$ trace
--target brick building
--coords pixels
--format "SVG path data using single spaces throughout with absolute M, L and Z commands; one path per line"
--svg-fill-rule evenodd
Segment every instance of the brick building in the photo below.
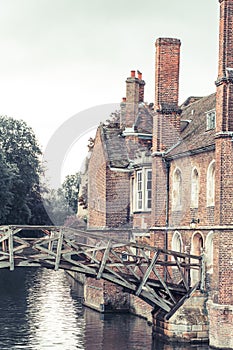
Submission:
M 159 314 L 154 315 L 154 323 L 158 331 L 171 338 L 203 341 L 209 339 L 210 345 L 220 348 L 233 348 L 233 153 L 233 0 L 219 0 L 220 8 L 218 76 L 216 82 L 216 92 L 207 97 L 189 97 L 180 107 L 178 102 L 179 82 L 180 40 L 171 38 L 161 38 L 156 41 L 155 88 L 155 103 L 148 105 L 144 102 L 144 91 L 145 83 L 140 72 L 131 71 L 131 75 L 126 81 L 126 98 L 123 98 L 119 118 L 99 126 L 96 134 L 95 143 L 89 163 L 88 179 L 88 229 L 92 230 L 124 235 L 133 239 L 142 239 L 153 245 L 198 255 L 204 253 L 206 260 L 206 292 L 201 295 L 197 293 L 167 323 L 161 319 Z M 123 302 L 139 311 L 145 308 L 134 298 L 130 301 L 125 298 Z M 99 290 L 101 294 L 105 288 L 103 283 Z M 195 283 L 195 274 L 191 277 Z M 189 313 L 193 315 L 192 321 Z

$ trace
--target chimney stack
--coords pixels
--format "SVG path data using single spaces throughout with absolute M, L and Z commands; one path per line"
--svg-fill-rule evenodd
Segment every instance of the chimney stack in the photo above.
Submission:
M 180 133 L 180 110 L 178 107 L 179 81 L 180 50 L 181 43 L 179 39 L 169 38 L 158 38 L 155 44 L 156 48 L 155 82 L 155 108 L 156 114 L 154 119 L 153 136 L 153 150 L 157 152 L 162 152 L 169 148 L 178 141 Z
M 155 79 L 155 108 L 162 111 L 164 109 L 177 109 L 178 105 L 179 83 L 179 74 L 180 52 L 180 47 L 181 43 L 179 39 L 169 38 L 158 38 L 155 43 L 156 49 L 156 56 Z
M 126 83 L 126 100 L 124 99 L 121 103 L 121 114 L 120 127 L 131 128 L 133 127 L 138 113 L 138 105 L 139 103 L 144 101 L 144 90 L 145 82 L 142 78 L 142 73 L 138 71 L 137 72 L 137 78 L 135 70 L 131 70 L 130 77 L 127 78 Z

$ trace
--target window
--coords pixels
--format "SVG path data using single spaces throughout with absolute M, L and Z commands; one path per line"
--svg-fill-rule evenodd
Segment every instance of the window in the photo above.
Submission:
M 213 160 L 209 165 L 207 172 L 207 206 L 214 206 L 215 200 L 215 161 Z
M 136 198 L 137 205 L 137 209 L 140 210 L 142 209 L 142 189 L 143 191 L 142 184 L 142 171 L 138 171 L 140 172 L 137 172 L 137 200 Z
M 181 236 L 179 232 L 175 232 L 173 235 L 172 240 L 172 250 L 178 252 L 182 252 L 183 248 L 183 245 Z
M 182 238 L 180 233 L 176 231 L 176 233 L 175 231 L 172 237 L 172 240 L 171 249 L 176 252 L 181 253 L 182 253 L 183 249 L 183 243 Z M 176 260 L 175 257 L 172 257 L 172 261 L 174 261 Z M 176 271 L 177 271 L 177 267 L 174 267 L 173 270 Z M 177 258 L 179 262 L 180 260 L 181 262 L 182 258 Z
M 176 169 L 173 175 L 173 184 L 172 201 L 172 208 L 175 212 L 175 210 L 180 210 L 181 208 L 182 189 L 182 178 L 181 171 L 178 169 Z
M 206 114 L 206 130 L 210 130 L 215 128 L 216 113 L 215 110 L 210 110 L 212 111 L 208 111 Z
M 152 203 L 152 171 L 148 169 L 146 171 L 146 191 L 145 195 L 146 199 L 145 197 L 146 202 L 145 203 L 146 209 L 151 209 Z
M 199 176 L 198 172 L 196 168 L 194 168 L 192 172 L 191 179 L 191 207 L 194 208 L 198 208 L 199 192 Z
M 136 172 L 135 189 L 135 210 L 142 211 L 147 211 L 151 210 L 152 202 L 152 170 L 150 169 L 142 169 L 142 170 Z
M 203 238 L 201 234 L 202 233 L 197 232 L 193 234 L 191 242 L 191 254 L 194 255 L 200 256 L 203 252 Z M 194 286 L 201 278 L 200 271 L 197 269 L 191 269 L 190 273 L 191 277 L 191 285 Z M 191 263 L 195 263 L 198 261 L 195 259 L 191 259 Z

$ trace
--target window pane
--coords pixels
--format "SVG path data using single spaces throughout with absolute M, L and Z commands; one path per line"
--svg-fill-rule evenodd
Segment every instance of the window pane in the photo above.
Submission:
M 152 191 L 151 192 L 152 186 L 152 172 L 151 170 L 147 170 L 146 174 L 147 178 L 146 181 L 146 185 L 145 202 L 146 200 L 145 204 L 145 208 L 147 209 L 151 209 L 151 205 Z
M 142 187 L 143 189 L 142 184 L 142 172 L 140 171 L 138 172 L 137 173 L 137 209 L 140 210 L 142 209 Z

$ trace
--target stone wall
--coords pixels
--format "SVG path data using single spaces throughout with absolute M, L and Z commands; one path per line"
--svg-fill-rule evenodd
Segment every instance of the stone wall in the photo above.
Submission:
M 209 336 L 208 318 L 207 314 L 206 305 L 207 297 L 199 292 L 195 292 L 195 294 L 184 303 L 167 322 L 162 311 L 154 315 L 154 333 L 155 337 L 160 337 L 171 341 L 180 342 L 186 342 L 195 343 L 208 342 Z

